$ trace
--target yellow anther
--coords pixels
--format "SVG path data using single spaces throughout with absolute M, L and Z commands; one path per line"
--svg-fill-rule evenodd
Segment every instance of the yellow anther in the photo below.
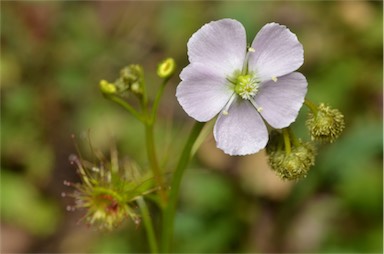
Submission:
M 271 80 L 272 79 L 274 82 L 278 82 L 276 81 L 278 80 L 276 76 L 272 76 Z
M 262 107 L 258 107 L 257 110 L 258 112 L 262 112 L 263 110 L 263 108 Z
M 251 47 L 249 47 L 248 50 L 250 52 L 255 52 L 255 49 Z

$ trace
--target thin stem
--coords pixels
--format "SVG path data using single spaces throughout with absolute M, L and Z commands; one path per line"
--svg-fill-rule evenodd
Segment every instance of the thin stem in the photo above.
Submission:
M 311 110 L 314 115 L 317 115 L 318 109 L 317 105 L 309 100 L 305 98 L 304 104 Z
M 151 115 L 150 122 L 153 123 L 154 123 L 156 119 L 156 115 L 159 104 L 164 91 L 164 89 L 169 79 L 167 78 L 168 79 L 164 79 L 157 92 L 154 103 L 153 103 Z
M 159 193 L 161 198 L 162 204 L 163 205 L 166 203 L 167 199 L 164 187 L 164 182 L 161 170 L 160 169 L 156 153 L 153 130 L 153 124 L 149 123 L 146 123 L 145 127 L 146 141 L 147 154 L 149 162 L 158 186 L 159 186 Z
M 175 171 L 172 179 L 170 195 L 169 202 L 164 212 L 163 224 L 162 245 L 162 252 L 169 254 L 173 236 L 175 213 L 182 178 L 191 156 L 191 152 L 193 145 L 198 137 L 205 123 L 196 122 L 190 134 L 180 157 Z
M 159 187 L 159 193 L 161 200 L 161 207 L 163 207 L 167 200 L 166 193 L 164 187 L 164 182 L 161 170 L 160 169 L 157 157 L 156 149 L 154 139 L 154 120 L 152 116 L 151 112 L 149 108 L 147 88 L 145 82 L 144 77 L 142 80 L 143 93 L 142 96 L 142 109 L 145 115 L 145 121 L 142 122 L 146 125 L 145 126 L 146 146 L 148 159 L 157 184 Z M 156 99 L 160 101 L 160 98 Z
M 134 108 L 121 98 L 117 96 L 113 95 L 111 95 L 107 96 L 108 99 L 118 104 L 128 111 L 129 112 L 140 121 L 143 122 L 144 122 L 144 120 L 141 114 L 134 109 Z
M 148 105 L 148 97 L 146 83 L 144 78 L 143 77 L 141 81 L 142 83 L 142 101 L 141 99 L 143 110 L 147 110 L 146 109 Z
M 292 142 L 293 140 L 293 144 L 295 147 L 299 147 L 300 145 L 300 143 L 296 136 L 294 134 L 291 128 L 290 127 L 286 128 L 288 129 L 289 135 L 291 139 Z
M 140 196 L 137 200 L 138 205 L 141 211 L 141 213 L 146 231 L 151 253 L 158 253 L 158 246 L 157 241 L 154 230 L 152 220 L 150 215 L 149 210 L 144 199 Z
M 286 154 L 289 155 L 291 152 L 291 145 L 290 141 L 289 132 L 287 128 L 283 128 L 285 129 L 282 129 L 283 133 L 283 135 L 285 147 Z

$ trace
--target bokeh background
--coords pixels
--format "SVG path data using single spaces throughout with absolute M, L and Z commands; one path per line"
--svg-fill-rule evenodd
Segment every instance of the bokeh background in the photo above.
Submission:
M 113 232 L 101 232 L 77 222 L 85 211 L 67 212 L 66 207 L 74 201 L 61 196 L 61 192 L 71 192 L 70 188 L 63 185 L 63 180 L 80 181 L 68 160 L 70 154 L 76 153 L 71 134 L 75 134 L 80 145 L 87 142 L 88 132 L 95 147 L 105 152 L 116 143 L 120 155 L 135 159 L 144 169 L 147 165 L 141 126 L 124 111 L 103 98 L 98 89 L 98 82 L 102 79 L 113 81 L 121 68 L 131 63 L 138 63 L 144 66 L 150 93 L 154 93 L 160 81 L 155 74 L 156 66 L 164 57 L 176 58 L 178 72 L 187 65 L 186 42 L 196 30 L 209 21 L 227 17 L 238 19 L 246 27 L 249 43 L 263 24 L 274 21 L 286 25 L 297 35 L 305 50 L 305 63 L 300 69 L 309 81 L 309 99 L 318 102 L 325 102 L 341 110 L 345 114 L 346 128 L 342 137 L 333 144 L 320 146 L 316 164 L 311 170 L 307 178 L 297 182 L 281 181 L 267 166 L 265 152 L 245 157 L 229 157 L 216 148 L 211 134 L 204 141 L 184 179 L 180 204 L 177 216 L 175 252 L 317 252 L 336 252 L 382 253 L 383 221 L 383 175 L 382 171 L 383 139 L 382 101 L 383 69 L 383 6 L 381 1 L 296 1 L 224 1 L 200 2 L 70 1 L 1 1 L 1 253 L 60 252 L 90 252 L 107 253 L 148 252 L 143 227 L 128 222 Z M 160 109 L 156 135 L 165 165 L 174 165 L 184 139 L 193 122 L 181 109 L 174 95 L 179 80 L 176 75 L 167 87 Z M 308 109 L 304 108 L 294 126 L 295 134 L 308 140 L 304 124 Z

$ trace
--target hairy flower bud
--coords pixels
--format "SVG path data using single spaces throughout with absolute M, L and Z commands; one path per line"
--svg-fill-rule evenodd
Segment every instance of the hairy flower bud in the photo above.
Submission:
M 310 131 L 311 138 L 318 141 L 331 143 L 335 141 L 340 135 L 345 128 L 344 117 L 342 113 L 339 110 L 330 108 L 330 107 L 322 103 L 318 106 L 316 111 L 310 113 L 306 122 L 307 127 Z
M 281 132 L 275 130 L 271 132 L 269 141 L 266 148 L 266 151 L 269 157 L 268 161 L 271 167 L 282 179 L 291 180 L 299 179 L 306 176 L 311 166 L 313 166 L 315 162 L 316 149 L 313 143 L 309 142 L 303 142 L 299 139 L 296 139 L 291 130 L 284 130 Z
M 269 163 L 272 168 L 282 179 L 291 180 L 296 180 L 305 177 L 309 171 L 310 167 L 314 165 L 315 159 L 316 150 L 312 143 L 309 142 L 301 143 L 299 146 L 294 146 L 291 151 L 288 155 L 285 150 L 278 150 L 269 154 Z
M 167 78 L 171 77 L 174 73 L 176 68 L 176 64 L 173 58 L 168 58 L 164 60 L 158 65 L 157 71 L 157 75 L 161 78 Z

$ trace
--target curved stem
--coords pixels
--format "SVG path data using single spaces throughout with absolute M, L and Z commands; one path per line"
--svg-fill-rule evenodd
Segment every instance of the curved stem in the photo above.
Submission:
M 108 99 L 118 104 L 128 111 L 129 112 L 140 121 L 143 122 L 144 122 L 144 119 L 141 114 L 134 109 L 134 108 L 121 98 L 117 96 L 113 95 L 106 96 Z
M 169 254 L 173 236 L 175 213 L 177 202 L 179 195 L 179 191 L 182 178 L 191 156 L 191 152 L 193 145 L 198 137 L 205 123 L 196 122 L 190 134 L 180 157 L 175 171 L 172 179 L 170 195 L 169 202 L 164 212 L 163 224 L 162 245 L 162 252 Z
M 314 115 L 317 115 L 318 109 L 317 105 L 306 98 L 305 99 L 304 104 L 311 110 Z
M 169 79 L 164 79 L 157 92 L 154 103 L 153 103 L 151 115 L 150 120 L 150 122 L 154 123 L 156 119 L 156 115 L 159 104 L 164 91 L 164 89 Z
M 144 222 L 145 230 L 146 228 L 147 237 L 150 247 L 151 253 L 158 253 L 158 246 L 156 238 L 154 231 L 152 220 L 150 215 L 149 210 L 144 199 L 141 197 L 140 196 L 137 200 L 138 205 L 141 211 L 142 217 Z
M 288 129 L 288 132 L 292 142 L 294 143 L 292 144 L 296 147 L 299 147 L 300 145 L 300 143 L 298 139 L 294 134 L 291 128 L 290 127 L 286 128 Z

